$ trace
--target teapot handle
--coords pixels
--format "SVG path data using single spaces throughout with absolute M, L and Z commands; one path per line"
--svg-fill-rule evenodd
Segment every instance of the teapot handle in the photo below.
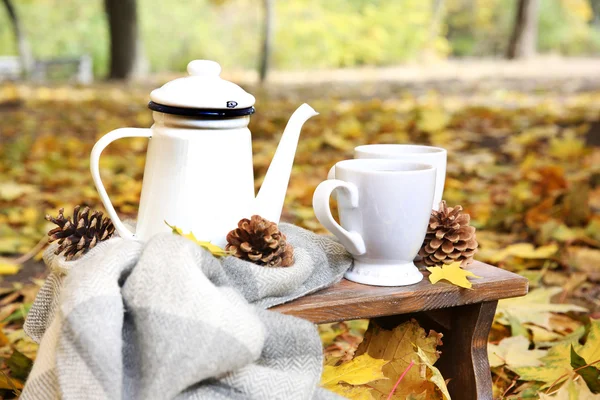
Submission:
M 118 216 L 109 198 L 100 176 L 99 169 L 99 159 L 102 152 L 109 144 L 118 139 L 128 137 L 142 137 L 151 138 L 153 132 L 148 128 L 121 128 L 112 131 L 103 136 L 93 147 L 90 158 L 90 167 L 93 180 L 102 202 L 119 235 L 123 238 L 134 239 L 136 235 L 128 229 L 122 222 Z

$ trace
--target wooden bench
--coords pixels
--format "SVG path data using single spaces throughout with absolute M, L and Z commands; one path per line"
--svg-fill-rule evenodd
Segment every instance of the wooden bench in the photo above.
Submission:
M 271 308 L 276 311 L 306 319 L 316 323 L 323 323 L 366 318 L 375 318 L 380 325 L 390 328 L 411 318 L 416 318 L 424 329 L 433 329 L 444 334 L 441 357 L 436 364 L 446 379 L 451 379 L 447 389 L 454 400 L 492 400 L 492 384 L 487 352 L 487 340 L 499 299 L 522 296 L 528 292 L 528 280 L 511 272 L 479 262 L 474 262 L 467 268 L 481 278 L 472 280 L 473 290 L 463 289 L 444 282 L 432 285 L 426 277 L 418 284 L 402 287 L 378 287 L 363 285 L 344 280 L 333 286 L 289 303 Z M 430 274 L 424 270 L 424 276 Z
M 14 56 L 0 56 L 0 80 L 18 80 L 21 76 L 21 65 L 18 57 Z
M 81 84 L 89 84 L 93 82 L 93 69 L 92 60 L 89 55 L 83 55 L 79 57 L 61 58 L 35 61 L 31 73 L 31 79 L 36 82 L 41 83 L 56 77 L 62 78 L 67 77 Z M 23 71 L 18 57 L 14 56 L 0 56 L 0 81 L 5 80 L 17 80 L 21 78 Z

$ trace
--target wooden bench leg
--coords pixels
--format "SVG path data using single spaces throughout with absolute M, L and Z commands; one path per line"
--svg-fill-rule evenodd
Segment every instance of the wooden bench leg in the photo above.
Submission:
M 492 383 L 487 351 L 487 341 L 490 329 L 493 322 L 497 301 L 487 302 L 410 314 L 396 315 L 374 319 L 378 325 L 386 329 L 392 329 L 396 326 L 413 318 L 417 319 L 422 327 L 427 330 L 433 329 L 444 334 L 441 358 L 434 364 L 441 372 L 443 377 L 451 380 L 448 384 L 448 390 L 453 400 L 493 400 Z
M 451 379 L 447 387 L 453 400 L 492 400 L 492 383 L 487 351 L 487 341 L 490 329 L 493 322 L 497 301 L 487 302 L 457 307 L 439 311 L 451 314 L 450 329 L 443 329 L 444 334 L 442 350 L 442 355 L 436 365 L 440 370 L 445 379 Z

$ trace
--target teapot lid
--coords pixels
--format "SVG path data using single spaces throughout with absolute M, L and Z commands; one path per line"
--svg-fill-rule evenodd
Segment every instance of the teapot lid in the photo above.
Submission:
M 187 69 L 189 76 L 176 79 L 167 83 L 161 87 L 152 91 L 150 95 L 151 100 L 148 106 L 152 110 L 165 113 L 188 116 L 211 117 L 223 118 L 244 116 L 254 113 L 255 98 L 237 85 L 229 81 L 220 78 L 221 66 L 216 62 L 208 60 L 194 60 L 188 64 Z

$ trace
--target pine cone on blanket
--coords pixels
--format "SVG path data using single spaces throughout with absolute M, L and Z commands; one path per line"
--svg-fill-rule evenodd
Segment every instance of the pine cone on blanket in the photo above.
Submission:
M 447 207 L 446 202 L 442 200 L 439 211 L 432 210 L 426 236 L 423 244 L 418 254 L 422 257 L 424 263 L 428 266 L 444 264 L 450 264 L 457 261 L 463 261 L 468 262 L 472 260 L 478 246 L 475 233 L 475 227 L 469 225 L 470 219 L 470 215 L 462 212 L 462 206 Z
M 90 249 L 94 247 L 98 242 L 106 240 L 112 236 L 115 230 L 114 226 L 109 218 L 102 218 L 103 214 L 101 211 L 93 211 L 90 216 L 90 207 L 85 207 L 82 211 L 79 205 L 74 208 L 73 217 L 64 218 L 64 208 L 60 208 L 58 216 L 56 218 L 46 215 L 45 219 L 57 225 L 57 227 L 48 232 L 49 242 L 58 241 L 59 246 L 55 252 L 57 255 L 63 253 L 67 260 L 71 260 L 80 256 Z
M 232 252 L 234 256 L 244 260 L 247 260 L 259 265 L 270 267 L 287 267 L 293 265 L 293 249 L 291 245 L 287 243 L 286 236 L 281 232 L 276 224 L 265 219 L 257 215 L 253 215 L 250 219 L 243 219 L 239 221 L 237 228 L 228 233 L 226 250 Z

